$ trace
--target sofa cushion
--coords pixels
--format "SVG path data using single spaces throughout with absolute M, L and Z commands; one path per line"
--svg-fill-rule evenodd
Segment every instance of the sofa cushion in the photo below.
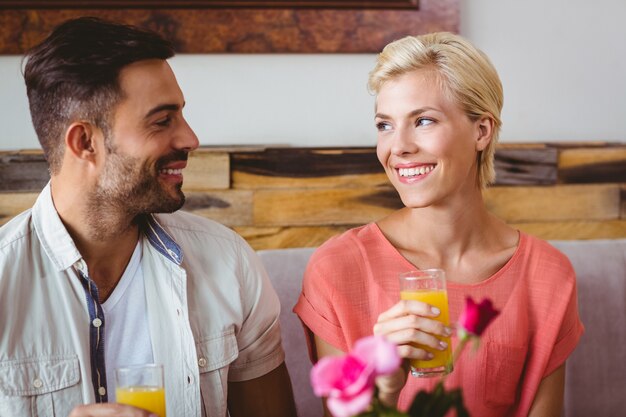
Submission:
M 580 317 L 585 327 L 585 333 L 566 365 L 566 387 L 564 409 L 566 417 L 611 416 L 624 415 L 626 406 L 626 328 L 626 239 L 613 240 L 565 241 L 556 241 L 550 242 L 568 257 L 572 263 L 577 275 L 577 285 Z

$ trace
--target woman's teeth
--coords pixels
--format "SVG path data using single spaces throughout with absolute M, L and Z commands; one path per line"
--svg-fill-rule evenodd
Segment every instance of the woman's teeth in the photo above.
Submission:
M 400 168 L 398 169 L 400 177 L 411 177 L 421 175 L 423 175 L 432 171 L 435 167 L 434 165 L 430 165 L 428 166 L 424 166 L 413 168 Z

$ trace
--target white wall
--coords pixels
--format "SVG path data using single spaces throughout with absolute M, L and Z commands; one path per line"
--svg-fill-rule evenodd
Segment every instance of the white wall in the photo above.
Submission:
M 473 41 L 490 56 L 502 79 L 505 91 L 502 141 L 552 141 L 597 140 L 626 142 L 626 24 L 626 0 L 527 0 L 522 2 L 507 0 L 461 0 L 461 33 Z M 372 120 L 373 99 L 366 91 L 367 74 L 373 65 L 374 55 L 179 55 L 171 61 L 187 100 L 186 116 L 203 144 L 287 144 L 298 146 L 373 145 L 375 136 Z M 0 56 L 0 149 L 37 148 L 38 144 L 31 126 L 18 56 Z

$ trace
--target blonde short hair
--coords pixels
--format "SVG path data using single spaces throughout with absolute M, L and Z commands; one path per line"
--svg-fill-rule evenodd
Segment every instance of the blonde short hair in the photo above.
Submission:
M 482 189 L 495 181 L 494 155 L 501 125 L 500 116 L 503 104 L 503 89 L 498 75 L 494 67 L 486 55 L 461 36 L 445 32 L 440 32 L 416 36 L 409 36 L 388 44 L 378 56 L 375 68 L 370 73 L 368 83 L 369 90 L 377 94 L 384 83 L 408 72 L 416 70 L 430 70 L 436 73 L 446 93 L 458 103 L 471 120 L 477 120 L 482 117 L 490 117 L 495 124 L 491 142 L 478 156 L 478 183 Z

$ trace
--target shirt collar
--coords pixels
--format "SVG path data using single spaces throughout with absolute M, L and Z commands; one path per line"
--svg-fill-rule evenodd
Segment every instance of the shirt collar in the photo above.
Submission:
M 68 232 L 61 220 L 54 206 L 51 193 L 51 185 L 49 181 L 38 197 L 32 210 L 32 216 L 34 228 L 45 252 L 58 271 L 66 270 L 77 262 L 82 259 L 82 257 Z
M 35 230 L 45 252 L 58 271 L 63 271 L 75 265 L 86 273 L 86 266 L 79 251 L 61 220 L 55 208 L 51 193 L 51 185 L 49 181 L 38 197 L 32 210 L 32 217 Z M 178 265 L 182 264 L 183 256 L 181 248 L 157 221 L 153 215 L 146 215 L 140 222 L 140 228 L 150 243 L 155 249 L 169 260 Z
M 140 223 L 140 225 L 145 235 L 151 244 L 158 252 L 177 265 L 181 265 L 183 258 L 183 253 L 180 247 L 160 224 L 152 213 L 144 217 Z

